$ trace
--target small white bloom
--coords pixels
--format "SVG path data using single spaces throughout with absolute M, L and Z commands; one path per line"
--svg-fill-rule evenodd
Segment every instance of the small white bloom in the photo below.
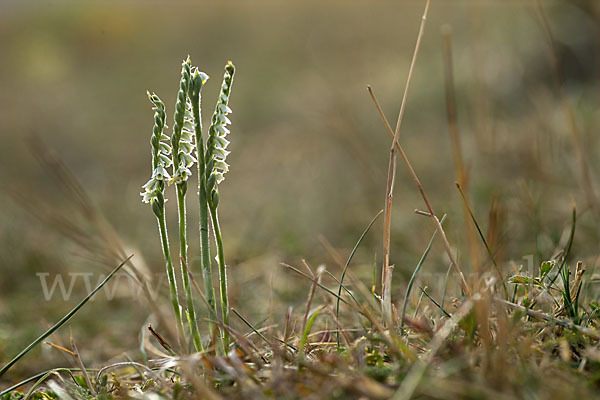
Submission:
M 180 153 L 182 150 L 182 152 L 190 154 L 193 152 L 194 146 L 191 142 L 185 141 L 182 140 L 180 143 Z
M 147 191 L 147 192 L 151 192 L 157 189 L 159 182 L 159 181 L 153 178 L 151 178 L 146 184 L 141 187 Z
M 161 163 L 165 168 L 170 166 L 172 164 L 172 160 L 167 155 L 160 153 L 159 154 L 159 158 Z
M 217 146 L 214 151 L 215 156 L 224 161 L 226 158 L 230 153 L 230 152 L 224 149 Z
M 159 152 L 167 155 L 171 153 L 171 146 L 164 142 L 159 142 Z
M 190 154 L 185 152 L 179 152 L 180 160 L 180 166 L 183 165 L 183 166 L 188 168 L 194 165 L 194 164 L 197 160 Z
M 225 173 L 229 171 L 229 167 L 227 163 L 222 160 L 216 159 L 215 158 L 214 167 L 214 168 L 219 170 Z
M 157 166 L 153 173 L 153 178 L 163 181 L 171 179 L 170 178 L 170 176 L 166 169 L 161 165 Z
M 146 191 L 139 194 L 143 197 L 142 202 L 144 203 L 148 203 L 152 200 L 151 199 L 155 197 L 155 193 Z

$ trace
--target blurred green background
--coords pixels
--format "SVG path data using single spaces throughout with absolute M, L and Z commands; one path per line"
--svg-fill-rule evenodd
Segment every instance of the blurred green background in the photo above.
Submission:
M 70 301 L 44 301 L 37 273 L 104 272 L 112 265 L 99 255 L 97 260 L 36 213 L 61 216 L 78 226 L 86 226 L 76 206 L 47 165 L 40 164 L 30 150 L 31 142 L 43 143 L 68 167 L 138 261 L 157 274 L 164 269 L 153 215 L 138 195 L 150 172 L 149 140 L 153 120 L 145 90 L 155 91 L 167 104 L 167 117 L 172 118 L 181 60 L 189 54 L 193 63 L 211 76 L 203 92 L 204 119 L 209 120 L 227 59 L 238 67 L 231 100 L 230 171 L 221 187 L 221 216 L 234 303 L 256 322 L 305 299 L 307 284 L 278 265 L 283 261 L 298 265 L 304 257 L 313 268 L 323 263 L 336 275 L 341 269 L 323 243 L 328 241 L 344 259 L 371 218 L 383 207 L 390 141 L 365 88 L 372 85 L 390 121 L 395 122 L 425 1 L 233 1 L 221 2 L 97 1 L 75 2 L 34 2 L 4 1 L 0 3 L 0 176 L 3 183 L 0 192 L 0 359 L 3 363 L 77 303 L 86 290 L 78 284 Z M 570 221 L 570 196 L 585 210 L 569 127 L 553 78 L 551 54 L 532 1 L 493 0 L 433 1 L 410 92 L 400 138 L 438 213 L 449 213 L 448 234 L 469 267 L 461 202 L 456 189 L 445 104 L 441 27 L 448 23 L 453 29 L 453 52 L 460 135 L 471 184 L 470 199 L 485 229 L 493 198 L 501 211 L 499 246 L 507 275 L 527 255 L 549 259 Z M 542 1 L 555 36 L 559 61 L 566 74 L 562 85 L 573 107 L 594 179 L 600 167 L 598 128 L 600 124 L 598 80 L 600 49 L 600 7 L 596 1 Z M 137 335 L 151 310 L 124 295 L 108 302 L 99 297 L 76 316 L 71 325 L 82 354 L 92 365 L 123 357 L 123 351 L 137 359 Z M 392 261 L 396 266 L 397 299 L 432 231 L 431 223 L 412 211 L 424 206 L 405 168 L 399 162 L 393 212 Z M 597 220 L 589 210 L 583 213 L 575 249 L 578 257 L 595 266 L 598 240 Z M 56 351 L 44 346 L 14 368 L 8 381 L 67 361 Z M 381 259 L 381 220 L 356 255 L 354 273 L 368 280 L 374 257 Z M 196 209 L 194 199 L 189 199 L 191 254 L 197 254 Z M 445 271 L 448 262 L 437 246 L 426 268 Z M 69 339 L 67 328 L 52 338 L 53 342 Z M 176 223 L 173 201 L 169 202 L 171 223 Z

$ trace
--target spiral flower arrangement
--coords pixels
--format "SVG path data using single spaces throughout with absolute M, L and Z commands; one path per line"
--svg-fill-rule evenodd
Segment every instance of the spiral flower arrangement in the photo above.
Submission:
M 194 139 L 192 106 L 188 96 L 191 79 L 191 61 L 189 57 L 182 63 L 180 86 L 177 97 L 175 108 L 173 132 L 171 142 L 173 149 L 172 153 L 173 163 L 173 176 L 170 183 L 180 184 L 187 181 L 191 174 L 191 168 L 197 160 L 193 157 L 194 147 Z
M 226 138 L 230 132 L 227 126 L 232 123 L 227 116 L 231 111 L 228 105 L 235 69 L 234 65 L 229 61 L 225 67 L 225 72 L 217 104 L 211 120 L 211 124 L 208 132 L 209 136 L 207 142 L 207 153 L 206 157 L 207 163 L 207 189 L 210 194 L 209 201 L 213 202 L 215 207 L 218 205 L 218 198 L 217 185 L 224 180 L 224 176 L 229 170 L 229 166 L 226 162 L 227 155 L 231 152 L 226 150 L 230 142 Z
M 148 97 L 153 105 L 154 115 L 154 124 L 151 139 L 152 169 L 152 175 L 149 181 L 142 187 L 144 190 L 141 194 L 143 203 L 153 203 L 153 201 L 164 203 L 164 183 L 171 179 L 167 169 L 172 163 L 170 156 L 172 149 L 168 143 L 169 137 L 163 133 L 166 123 L 165 105 L 157 95 L 147 92 Z
M 205 282 L 207 302 L 209 306 L 210 320 L 217 318 L 210 256 L 210 243 L 208 225 L 208 215 L 210 214 L 217 252 L 217 261 L 219 266 L 220 295 L 223 327 L 229 326 L 229 306 L 223 246 L 217 211 L 219 200 L 217 185 L 222 182 L 229 167 L 226 162 L 229 130 L 227 126 L 231 123 L 227 116 L 231 111 L 228 105 L 235 68 L 231 62 L 227 63 L 215 111 L 211 119 L 207 141 L 203 143 L 200 100 L 201 90 L 209 76 L 192 66 L 189 57 L 182 62 L 181 74 L 174 115 L 173 132 L 170 138 L 164 132 L 166 125 L 165 105 L 156 94 L 148 94 L 154 110 L 154 125 L 151 139 L 152 157 L 152 177 L 143 187 L 142 201 L 151 204 L 158 223 L 170 290 L 170 295 L 178 326 L 180 348 L 184 349 L 187 343 L 184 329 L 182 308 L 179 301 L 175 276 L 169 248 L 165 209 L 165 190 L 168 185 L 174 185 L 176 189 L 178 210 L 180 256 L 182 280 L 186 301 L 185 313 L 195 351 L 203 351 L 203 346 L 198 327 L 190 282 L 190 272 L 188 268 L 188 253 L 186 219 L 186 195 L 192 166 L 198 164 L 198 191 L 200 211 L 200 245 L 203 276 Z M 226 328 L 220 328 L 223 354 L 228 352 L 229 338 Z M 210 323 L 211 338 L 217 325 Z M 172 175 L 167 171 L 172 166 Z
M 219 265 L 220 298 L 223 323 L 229 325 L 229 304 L 227 282 L 227 274 L 221 233 L 217 209 L 219 202 L 219 195 L 217 185 L 223 181 L 224 175 L 230 169 L 225 159 L 229 153 L 226 149 L 229 143 L 226 137 L 229 133 L 227 126 L 232 123 L 227 116 L 231 111 L 228 105 L 235 71 L 234 65 L 229 61 L 226 65 L 223 79 L 216 107 L 211 119 L 206 147 L 206 171 L 206 184 L 207 202 L 210 209 L 217 251 L 217 261 Z M 223 349 L 228 349 L 230 340 L 228 331 L 222 330 Z
M 181 348 L 183 345 L 183 340 L 184 330 L 181 309 L 178 298 L 177 287 L 174 270 L 171 258 L 169 246 L 165 212 L 165 182 L 169 182 L 171 178 L 168 173 L 167 168 L 173 163 L 169 156 L 173 151 L 167 142 L 170 138 L 163 133 L 166 126 L 166 116 L 164 104 L 156 94 L 150 94 L 148 91 L 148 96 L 153 105 L 154 115 L 154 124 L 151 139 L 152 167 L 152 175 L 149 181 L 143 186 L 144 192 L 141 193 L 142 201 L 146 203 L 150 203 L 153 211 L 157 219 L 166 269 L 170 292 L 170 296 L 177 322 L 177 327 L 179 334 L 179 343 Z

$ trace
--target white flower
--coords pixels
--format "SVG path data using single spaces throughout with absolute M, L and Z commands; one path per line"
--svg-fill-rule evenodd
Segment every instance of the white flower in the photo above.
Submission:
M 153 178 L 151 178 L 146 184 L 141 187 L 147 191 L 147 192 L 151 192 L 157 189 L 160 181 Z
M 153 192 L 146 192 L 148 191 L 140 193 L 140 195 L 143 197 L 142 202 L 145 203 L 150 203 L 151 199 L 155 197 L 155 193 Z
M 170 175 L 169 174 L 163 165 L 158 165 L 153 172 L 153 178 L 154 178 L 161 181 L 166 181 L 170 179 Z
M 184 166 L 188 168 L 192 167 L 197 160 L 190 154 L 182 151 L 179 153 L 180 159 L 180 167 Z

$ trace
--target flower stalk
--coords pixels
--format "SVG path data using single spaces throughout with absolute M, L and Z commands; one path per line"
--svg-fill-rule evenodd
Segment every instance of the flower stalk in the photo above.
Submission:
M 171 138 L 173 174 L 171 181 L 176 184 L 178 207 L 179 237 L 180 249 L 180 263 L 187 308 L 186 312 L 194 347 L 197 352 L 202 351 L 203 347 L 197 324 L 188 268 L 186 216 L 186 206 L 185 199 L 187 191 L 187 182 L 191 174 L 190 169 L 197 160 L 192 156 L 194 149 L 194 142 L 192 106 L 188 99 L 188 94 L 191 82 L 191 62 L 189 56 L 182 64 L 180 85 L 175 108 L 173 134 Z
M 170 296 L 176 319 L 178 334 L 178 340 L 181 347 L 183 347 L 184 339 L 184 329 L 181 308 L 179 303 L 177 287 L 169 246 L 165 212 L 165 199 L 164 194 L 165 186 L 165 182 L 171 179 L 166 169 L 172 164 L 172 160 L 167 156 L 173 151 L 166 141 L 170 138 L 164 134 L 166 119 L 165 108 L 164 104 L 157 95 L 148 93 L 148 96 L 153 105 L 154 115 L 154 120 L 153 133 L 151 139 L 152 161 L 152 175 L 149 181 L 143 186 L 144 192 L 140 193 L 144 202 L 150 204 L 157 219 L 170 292 Z
M 211 219 L 215 240 L 219 270 L 220 301 L 223 327 L 220 331 L 224 354 L 228 352 L 230 340 L 227 328 L 229 324 L 229 303 L 224 249 L 218 216 L 219 195 L 217 185 L 221 182 L 229 168 L 226 162 L 228 141 L 226 137 L 229 132 L 227 126 L 231 123 L 227 116 L 231 111 L 228 104 L 235 68 L 231 62 L 227 63 L 215 111 L 212 117 L 205 144 L 202 135 L 201 106 L 201 90 L 209 77 L 191 64 L 189 57 L 182 62 L 181 76 L 174 115 L 173 132 L 171 137 L 164 134 L 166 118 L 164 103 L 154 94 L 147 93 L 154 106 L 154 123 L 152 139 L 152 177 L 143 187 L 143 202 L 150 203 L 157 219 L 170 290 L 170 295 L 176 318 L 180 346 L 183 351 L 186 337 L 181 307 L 179 303 L 176 279 L 169 247 L 165 209 L 165 184 L 175 184 L 178 210 L 180 262 L 184 292 L 186 299 L 186 316 L 195 350 L 199 352 L 203 350 L 191 288 L 191 279 L 188 260 L 186 197 L 191 169 L 197 162 L 198 174 L 198 188 L 200 215 L 200 245 L 202 269 L 210 315 L 218 315 L 217 310 L 210 255 L 209 214 Z M 212 336 L 218 328 L 214 322 L 209 322 L 209 330 Z M 166 169 L 172 166 L 172 177 Z
M 211 119 L 206 148 L 206 169 L 205 173 L 206 181 L 207 202 L 211 213 L 213 228 L 217 250 L 217 259 L 219 267 L 219 280 L 221 307 L 223 322 L 225 326 L 229 326 L 229 303 L 227 283 L 227 275 L 222 238 L 217 210 L 219 201 L 218 184 L 222 182 L 225 174 L 229 169 L 226 158 L 229 153 L 226 149 L 229 143 L 226 137 L 230 130 L 226 127 L 231 123 L 227 116 L 231 111 L 228 105 L 235 69 L 232 63 L 228 62 L 226 66 L 223 80 L 215 111 Z M 223 346 L 226 354 L 228 350 L 230 339 L 227 330 L 223 328 L 222 332 Z
M 206 180 L 205 148 L 202 131 L 201 108 L 201 91 L 203 86 L 209 78 L 208 75 L 195 68 L 192 76 L 189 94 L 192 107 L 196 145 L 196 153 L 198 173 L 199 218 L 200 244 L 201 262 L 204 284 L 205 282 L 205 296 L 210 309 L 209 312 L 217 316 L 217 311 L 212 276 L 212 268 L 210 256 L 209 229 L 209 214 L 207 197 Z M 212 338 L 215 327 L 213 322 L 209 322 L 209 329 Z

